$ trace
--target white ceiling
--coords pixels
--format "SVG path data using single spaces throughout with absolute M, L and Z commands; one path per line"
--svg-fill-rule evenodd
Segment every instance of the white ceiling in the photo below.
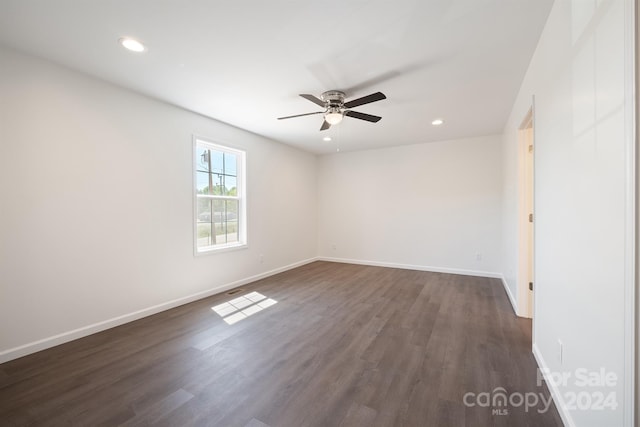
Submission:
M 98 1 L 76 0 L 0 0 L 0 43 L 54 61 L 139 92 L 265 136 L 317 153 L 416 143 L 500 133 L 506 121 L 553 0 L 332 0 L 314 1 L 276 0 L 114 0 Z M 318 132 L 323 119 L 320 115 L 277 121 L 279 116 L 318 111 L 318 107 L 297 95 L 305 92 L 317 96 L 329 89 L 344 90 L 349 100 L 382 90 L 388 99 L 353 109 L 384 117 L 376 124 L 349 118 L 326 132 Z M 141 55 L 125 51 L 117 42 L 121 36 L 133 36 L 146 43 L 149 51 Z M 429 122 L 441 116 L 445 125 L 435 128 Z M 330 144 L 321 140 L 327 134 L 335 138 Z

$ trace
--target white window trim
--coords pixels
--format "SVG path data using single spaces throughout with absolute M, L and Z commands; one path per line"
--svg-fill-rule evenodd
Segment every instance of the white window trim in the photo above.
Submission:
M 193 135 L 192 144 L 192 189 L 193 205 L 192 218 L 193 230 L 192 234 L 194 255 L 199 256 L 232 251 L 248 248 L 247 233 L 247 206 L 246 165 L 247 151 L 220 143 L 208 138 L 196 135 Z M 237 183 L 236 187 L 238 192 L 239 206 L 239 229 L 238 242 L 211 246 L 204 248 L 198 248 L 197 225 L 198 198 L 197 195 L 197 170 L 198 166 L 196 157 L 198 145 L 204 145 L 215 150 L 236 154 L 239 160 L 237 167 Z M 234 197 L 217 196 L 216 198 L 223 199 L 237 199 Z

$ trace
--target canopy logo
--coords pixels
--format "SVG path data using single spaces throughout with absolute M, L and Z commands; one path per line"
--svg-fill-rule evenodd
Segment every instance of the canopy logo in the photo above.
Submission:
M 567 410 L 615 410 L 618 405 L 615 391 L 611 391 L 617 384 L 617 375 L 602 368 L 596 371 L 580 368 L 570 372 L 554 372 L 538 369 L 537 376 L 537 386 L 542 387 L 545 380 L 554 388 L 560 391 L 563 405 Z M 466 407 L 474 407 L 491 408 L 492 415 L 508 415 L 510 409 L 523 407 L 526 413 L 533 409 L 540 413 L 548 412 L 552 402 L 552 397 L 544 391 L 537 392 L 533 391 L 508 393 L 504 387 L 497 387 L 491 391 L 478 393 L 470 392 L 464 393 L 463 402 Z
M 544 413 L 548 411 L 552 400 L 551 396 L 546 396 L 541 392 L 530 392 L 522 393 L 518 392 L 508 393 L 504 387 L 496 387 L 493 391 L 477 393 L 469 392 L 463 396 L 463 404 L 468 407 L 473 407 L 477 406 L 486 408 L 491 407 L 493 415 L 508 415 L 510 408 L 524 407 L 526 412 L 535 407 L 539 413 Z

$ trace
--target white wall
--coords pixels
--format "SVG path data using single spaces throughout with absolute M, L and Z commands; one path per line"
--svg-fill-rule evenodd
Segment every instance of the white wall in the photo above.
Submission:
M 401 265 L 430 270 L 492 275 L 499 272 L 501 220 L 501 145 L 499 136 L 484 137 L 372 150 L 325 155 L 320 158 L 318 168 L 319 221 L 318 252 L 321 257 L 385 265 Z M 477 259 L 478 252 L 482 259 Z
M 316 160 L 315 156 L 137 94 L 38 59 L 0 48 L 0 258 L 0 362 L 167 307 L 164 303 L 196 294 L 202 296 L 231 283 L 315 257 L 316 249 Z M 192 134 L 248 150 L 248 249 L 197 257 L 193 256 L 192 205 Z M 155 309 L 130 316 L 126 315 L 159 305 Z M 264 254 L 264 263 L 259 263 L 259 254 Z
M 619 406 L 615 410 L 593 411 L 562 411 L 567 425 L 588 426 L 615 426 L 630 425 L 631 403 L 630 387 L 633 376 L 624 357 L 631 354 L 631 347 L 625 348 L 625 329 L 633 318 L 624 295 L 632 286 L 633 206 L 629 197 L 632 187 L 632 144 L 629 99 L 634 94 L 629 86 L 625 87 L 629 47 L 633 34 L 629 29 L 630 0 L 591 1 L 583 0 L 560 0 L 555 3 L 506 127 L 503 142 L 505 163 L 504 216 L 504 272 L 510 287 L 516 293 L 517 241 L 517 157 L 517 129 L 535 97 L 535 278 L 534 351 L 541 365 L 555 372 L 567 372 L 574 377 L 555 390 L 557 398 L 570 400 L 568 393 L 615 392 Z M 581 388 L 574 383 L 576 368 L 597 371 L 601 367 L 618 376 L 617 387 Z M 558 339 L 563 342 L 563 357 L 560 361 Z

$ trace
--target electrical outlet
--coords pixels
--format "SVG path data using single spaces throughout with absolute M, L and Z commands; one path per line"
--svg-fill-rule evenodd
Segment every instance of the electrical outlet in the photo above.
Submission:
M 259 256 L 259 262 L 262 263 L 264 262 L 264 256 L 265 255 L 261 254 Z
M 559 338 L 558 341 L 558 355 L 557 353 L 558 360 L 561 365 L 563 364 L 563 344 L 561 340 Z
M 331 245 L 331 249 L 335 251 L 336 250 L 336 246 L 337 245 L 333 244 Z
M 482 261 L 483 256 L 482 253 L 478 252 L 476 254 L 476 261 Z

